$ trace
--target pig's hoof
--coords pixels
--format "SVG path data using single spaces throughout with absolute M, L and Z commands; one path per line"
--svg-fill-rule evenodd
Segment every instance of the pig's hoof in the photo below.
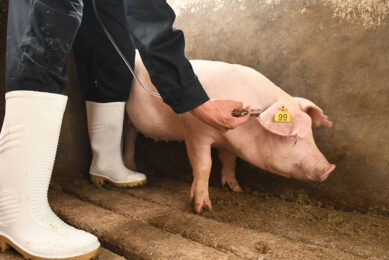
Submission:
M 190 200 L 190 202 L 194 202 L 194 210 L 195 212 L 200 214 L 201 213 L 203 209 L 208 211 L 212 211 L 212 204 L 209 198 L 210 197 L 204 198 L 197 197 L 193 194 L 195 193 L 191 193 Z
M 210 200 L 209 199 L 201 202 L 196 202 L 195 200 L 194 204 L 194 208 L 195 212 L 200 214 L 201 213 L 203 209 L 208 211 L 212 211 L 212 205 Z
M 227 186 L 231 191 L 236 192 L 243 192 L 243 191 L 238 182 L 235 178 L 234 179 L 228 180 L 222 180 L 222 187 L 225 187 L 227 184 Z

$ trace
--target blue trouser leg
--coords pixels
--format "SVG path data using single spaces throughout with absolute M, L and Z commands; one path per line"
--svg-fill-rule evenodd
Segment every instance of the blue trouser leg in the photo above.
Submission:
M 92 0 L 87 0 L 84 7 L 82 23 L 75 40 L 73 47 L 73 51 L 77 69 L 80 87 L 84 90 L 86 99 L 90 101 L 103 103 L 110 102 L 122 102 L 127 101 L 132 81 L 132 76 L 129 70 L 115 49 L 100 25 L 93 10 Z M 130 40 L 125 21 L 123 4 L 123 0 L 96 0 L 96 4 L 100 17 L 116 43 L 132 67 L 134 66 L 135 52 L 134 47 Z
M 82 0 L 14 0 L 9 2 L 9 9 L 7 35 L 6 68 L 6 91 L 21 90 L 29 90 L 54 93 L 60 93 L 66 86 L 68 79 L 65 66 L 65 59 L 71 48 L 76 34 L 81 23 L 83 7 Z

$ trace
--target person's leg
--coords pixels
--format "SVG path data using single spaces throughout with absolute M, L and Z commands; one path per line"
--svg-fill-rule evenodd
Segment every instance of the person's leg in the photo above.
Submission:
M 81 0 L 20 0 L 9 2 L 9 12 L 7 36 L 6 71 L 6 91 L 23 90 L 40 91 L 42 92 L 59 93 L 65 88 L 68 79 L 65 67 L 65 59 L 70 50 L 81 21 L 83 5 Z
M 85 92 L 86 100 L 99 103 L 118 102 L 123 102 L 127 101 L 132 81 L 132 75 L 102 29 L 96 18 L 93 8 L 91 0 L 85 2 L 83 19 L 79 30 L 77 34 L 73 48 L 76 63 L 80 86 Z M 96 3 L 100 17 L 110 33 L 132 67 L 134 66 L 135 50 L 130 40 L 125 24 L 123 5 L 123 0 L 97 0 Z
M 50 259 L 54 258 L 69 259 L 89 259 L 97 254 L 99 243 L 95 236 L 67 225 L 54 214 L 47 201 L 47 192 L 54 162 L 63 115 L 68 97 L 58 94 L 66 86 L 65 58 L 70 49 L 81 20 L 83 6 L 81 0 L 18 0 L 9 2 L 9 19 L 7 35 L 7 46 L 6 113 L 0 135 L 0 250 L 4 251 L 11 245 L 27 259 Z
M 125 102 L 128 97 L 132 80 L 132 75 L 110 41 L 98 22 L 91 1 L 85 1 L 84 17 L 73 48 L 81 88 L 85 91 L 88 125 L 88 129 L 93 155 L 90 171 L 91 180 L 99 187 L 106 181 L 120 187 L 133 187 L 146 184 L 147 180 L 145 175 L 132 171 L 125 167 L 122 157 L 122 142 L 123 122 L 125 110 Z M 123 0 L 98 0 L 96 3 L 100 17 L 111 35 L 132 66 L 134 65 L 135 51 L 129 37 L 125 24 Z

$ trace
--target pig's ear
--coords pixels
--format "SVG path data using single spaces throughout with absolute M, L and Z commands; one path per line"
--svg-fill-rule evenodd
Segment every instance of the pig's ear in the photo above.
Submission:
M 294 98 L 298 103 L 303 111 L 306 113 L 311 117 L 312 121 L 312 126 L 317 127 L 323 125 L 328 127 L 332 127 L 332 122 L 328 120 L 328 116 L 326 116 L 323 112 L 323 110 L 312 102 L 304 98 L 294 97 Z
M 305 137 L 311 129 L 311 118 L 305 113 L 299 110 L 294 108 L 292 105 L 280 102 L 276 102 L 260 114 L 259 121 L 264 128 L 273 133 L 282 136 L 297 136 L 301 138 Z M 289 113 L 291 118 L 290 122 L 275 122 L 275 115 L 280 111 L 282 106 L 285 106 Z

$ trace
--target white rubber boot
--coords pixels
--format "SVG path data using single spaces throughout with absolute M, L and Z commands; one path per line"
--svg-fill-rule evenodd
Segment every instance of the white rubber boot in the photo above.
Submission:
M 144 185 L 147 183 L 147 179 L 145 175 L 131 170 L 124 165 L 122 155 L 122 138 L 125 102 L 96 103 L 97 102 L 86 101 L 88 124 L 88 131 L 93 154 L 93 157 L 90 169 L 90 173 L 91 181 L 100 187 L 106 181 L 118 187 L 135 187 Z
M 100 245 L 96 237 L 88 233 L 74 228 L 66 224 L 55 215 L 48 204 L 47 193 L 53 167 L 63 115 L 67 100 L 66 96 L 55 94 L 30 91 L 13 91 L 6 94 L 6 112 L 0 138 L 0 248 L 2 252 L 11 246 L 28 259 L 76 259 L 81 260 L 93 258 L 98 252 Z

